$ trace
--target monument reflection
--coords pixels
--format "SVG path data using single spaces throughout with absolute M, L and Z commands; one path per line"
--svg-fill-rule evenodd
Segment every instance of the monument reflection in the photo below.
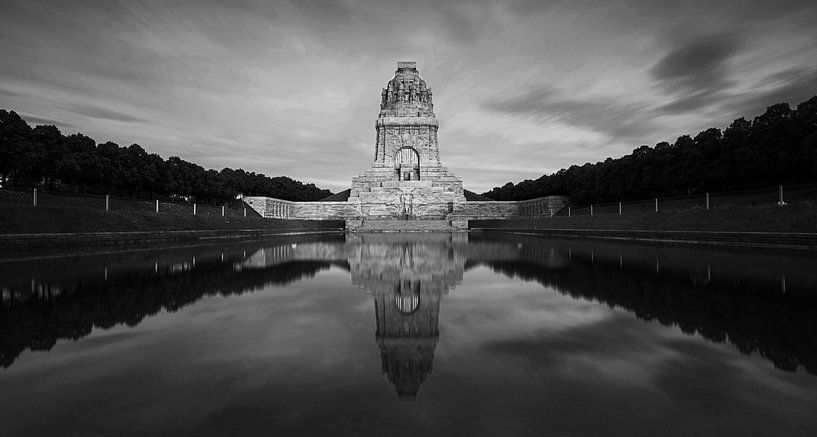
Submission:
M 375 337 L 381 352 L 382 370 L 394 385 L 400 400 L 416 400 L 421 385 L 433 368 L 434 351 L 439 338 L 438 322 L 442 296 L 462 281 L 465 265 L 464 246 L 467 242 L 466 234 L 425 234 L 421 236 L 407 236 L 403 234 L 364 234 L 350 236 L 348 243 L 353 250 L 349 262 L 353 283 L 366 290 L 374 296 L 376 327 Z

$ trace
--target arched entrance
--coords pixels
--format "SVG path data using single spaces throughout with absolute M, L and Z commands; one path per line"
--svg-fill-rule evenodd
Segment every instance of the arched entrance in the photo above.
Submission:
M 394 159 L 396 175 L 398 181 L 413 181 L 420 180 L 419 163 L 419 153 L 412 147 L 406 146 L 397 150 Z

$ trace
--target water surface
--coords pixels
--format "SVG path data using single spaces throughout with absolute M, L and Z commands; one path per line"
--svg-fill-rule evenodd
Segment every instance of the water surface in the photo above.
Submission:
M 815 435 L 817 429 L 817 259 L 814 254 L 650 246 L 475 233 L 459 234 L 282 236 L 268 241 L 0 262 L 0 435 L 363 435 L 449 434 L 454 435 Z

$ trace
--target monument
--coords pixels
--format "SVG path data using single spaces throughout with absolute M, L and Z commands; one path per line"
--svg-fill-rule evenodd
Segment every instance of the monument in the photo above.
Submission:
M 380 110 L 375 123 L 376 136 L 373 159 L 369 168 L 352 179 L 348 199 L 340 201 L 295 202 L 265 197 L 244 197 L 245 203 L 265 218 L 320 220 L 344 220 L 348 231 L 448 231 L 467 230 L 469 220 L 544 217 L 551 216 L 568 204 L 567 196 L 550 196 L 522 201 L 466 201 L 462 181 L 441 163 L 437 132 L 439 124 L 434 112 L 433 92 L 420 76 L 415 62 L 398 62 L 394 76 L 381 91 Z
M 376 138 L 373 162 L 371 168 L 352 180 L 349 202 L 359 203 L 362 217 L 377 219 L 404 218 L 445 219 L 465 202 L 462 181 L 441 164 L 437 136 L 438 122 L 433 111 L 432 91 L 418 73 L 415 62 L 399 62 L 394 76 L 382 91 L 380 112 L 375 124 Z

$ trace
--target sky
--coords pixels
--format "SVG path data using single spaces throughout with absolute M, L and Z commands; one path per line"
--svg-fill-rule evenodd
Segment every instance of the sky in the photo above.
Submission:
M 211 169 L 239 168 L 272 176 L 288 176 L 335 192 L 349 187 L 352 178 L 370 166 L 375 146 L 374 123 L 379 110 L 380 91 L 394 74 L 397 61 L 416 61 L 421 76 L 434 91 L 435 111 L 440 123 L 439 142 L 441 162 L 463 179 L 465 188 L 477 192 L 555 172 L 562 168 L 626 155 L 642 144 L 652 145 L 711 127 L 723 128 L 738 117 L 754 118 L 775 102 L 789 102 L 793 107 L 817 93 L 817 5 L 813 0 L 743 1 L 568 0 L 466 1 L 277 1 L 3 0 L 0 4 L 0 108 L 17 112 L 31 124 L 54 124 L 65 134 L 80 132 L 100 142 L 112 141 L 124 146 L 135 143 L 165 158 L 176 156 Z

